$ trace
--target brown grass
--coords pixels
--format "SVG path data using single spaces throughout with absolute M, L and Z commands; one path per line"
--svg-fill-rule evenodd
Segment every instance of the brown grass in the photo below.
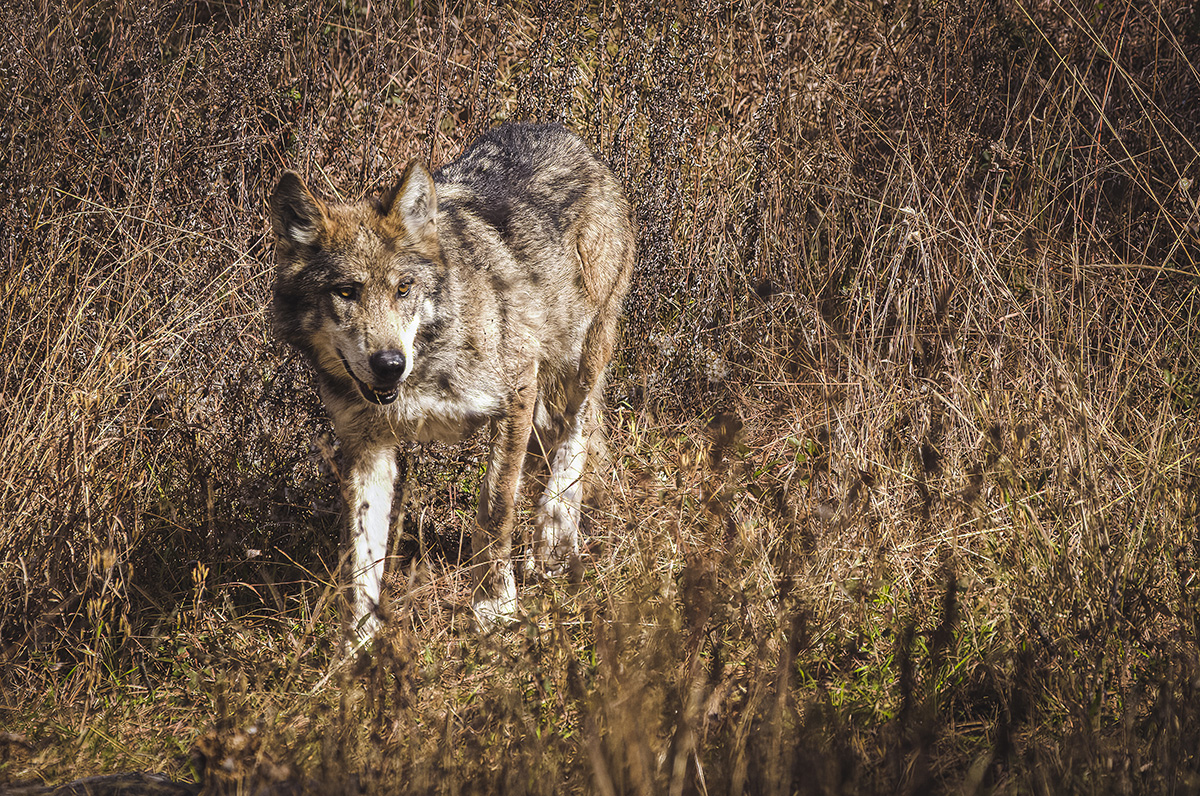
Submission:
M 1192 3 L 1063 2 L 550 4 L 200 3 L 74 5 L 26 0 L 0 11 L 0 257 L 0 362 L 0 782 L 59 781 L 106 771 L 155 768 L 223 792 L 588 793 L 1188 793 L 1200 791 L 1200 544 L 1197 540 L 1200 385 L 1200 14 Z M 586 138 L 623 178 L 639 214 L 641 256 L 609 399 L 615 467 L 606 473 L 609 501 L 593 513 L 583 584 L 524 584 L 520 628 L 481 639 L 467 629 L 461 547 L 480 471 L 479 445 L 419 449 L 396 547 L 394 622 L 376 649 L 319 686 L 336 660 L 337 489 L 327 425 L 300 358 L 271 340 L 266 315 L 272 263 L 264 196 L 283 167 L 301 168 L 322 191 L 354 197 L 385 185 L 412 157 L 443 164 L 491 124 L 521 118 L 558 119 Z

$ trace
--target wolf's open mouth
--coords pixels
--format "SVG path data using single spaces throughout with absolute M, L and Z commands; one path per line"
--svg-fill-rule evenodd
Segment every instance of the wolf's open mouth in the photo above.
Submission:
M 354 373 L 345 357 L 340 350 L 336 350 L 347 372 L 356 384 L 364 398 L 370 402 L 379 405 L 387 405 L 396 400 L 399 389 L 395 387 L 387 391 L 378 391 L 358 378 Z

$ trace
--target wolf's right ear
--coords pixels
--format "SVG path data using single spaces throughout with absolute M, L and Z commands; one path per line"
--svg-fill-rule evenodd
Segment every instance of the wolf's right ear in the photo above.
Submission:
M 407 166 L 399 182 L 384 194 L 379 201 L 380 212 L 389 220 L 414 237 L 421 238 L 433 235 L 436 231 L 437 198 L 434 183 L 428 171 L 419 162 L 413 161 Z
M 278 240 L 296 246 L 312 246 L 318 243 L 326 227 L 326 215 L 323 203 L 308 189 L 303 180 L 296 172 L 288 170 L 282 175 L 272 193 L 269 204 L 272 226 Z

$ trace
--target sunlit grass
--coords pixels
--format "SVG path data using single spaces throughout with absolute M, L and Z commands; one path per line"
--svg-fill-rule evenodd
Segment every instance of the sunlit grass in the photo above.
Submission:
M 0 376 L 0 783 L 61 782 L 100 772 L 156 770 L 218 790 L 451 793 L 1191 792 L 1200 784 L 1196 418 L 1200 373 L 1196 332 L 1200 210 L 1194 11 L 1174 4 L 849 6 L 816 2 L 798 6 L 407 7 L 314 4 L 271 11 L 241 6 L 13 10 L 1 50 L 7 95 L 2 156 Z M 497 121 L 532 117 L 560 120 L 587 139 L 621 176 L 639 215 L 639 267 L 608 395 L 612 466 L 602 469 L 579 582 L 523 583 L 521 624 L 482 638 L 470 629 L 463 535 L 472 521 L 482 442 L 416 449 L 396 542 L 391 625 L 366 656 L 338 660 L 338 454 L 302 361 L 272 340 L 266 311 L 272 263 L 264 194 L 283 167 L 301 168 L 324 191 L 353 197 L 384 185 L 412 157 L 442 164 Z

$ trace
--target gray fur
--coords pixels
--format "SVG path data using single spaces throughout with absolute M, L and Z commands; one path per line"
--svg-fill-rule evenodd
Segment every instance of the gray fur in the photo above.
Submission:
M 513 507 L 527 447 L 546 451 L 551 473 L 537 512 L 534 555 L 544 572 L 562 571 L 578 554 L 579 480 L 589 448 L 597 447 L 603 401 L 603 373 L 613 353 L 619 316 L 634 261 L 634 235 L 630 210 L 617 180 L 577 137 L 558 125 L 504 125 L 484 135 L 459 158 L 432 175 L 414 162 L 394 187 L 376 199 L 355 204 L 326 204 L 294 172 L 283 174 L 269 202 L 278 258 L 273 313 L 278 334 L 299 348 L 315 366 L 319 388 L 350 464 L 345 493 L 354 588 L 353 619 L 365 633 L 374 625 L 396 469 L 395 448 L 406 441 L 456 440 L 487 425 L 493 436 L 493 448 L 481 491 L 472 548 L 475 613 L 484 626 L 511 617 L 517 608 L 512 558 Z

